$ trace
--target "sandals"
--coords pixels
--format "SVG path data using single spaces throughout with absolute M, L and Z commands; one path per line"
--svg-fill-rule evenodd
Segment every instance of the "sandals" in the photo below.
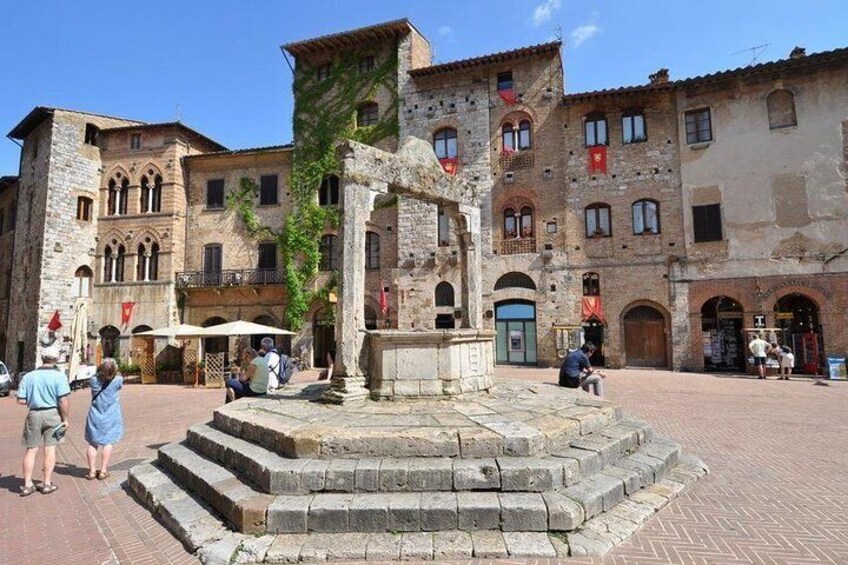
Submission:
M 99 471 L 90 471 L 85 475 L 85 479 L 90 480 L 94 480 L 98 478 Z
M 22 486 L 20 488 L 20 496 L 23 497 L 28 496 L 36 492 L 38 489 L 37 485 L 34 483 L 28 487 Z
M 97 471 L 97 479 L 100 480 L 104 480 L 110 477 L 111 476 L 109 472 Z
M 43 494 L 50 494 L 58 490 L 58 486 L 54 484 L 48 484 L 42 483 L 37 489 Z

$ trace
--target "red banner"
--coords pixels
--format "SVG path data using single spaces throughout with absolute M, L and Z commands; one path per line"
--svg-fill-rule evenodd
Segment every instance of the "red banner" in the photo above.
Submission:
M 121 323 L 124 327 L 128 326 L 131 320 L 133 312 L 134 306 L 137 304 L 134 302 L 123 302 L 121 305 Z
M 593 317 L 604 324 L 605 322 L 602 305 L 600 296 L 584 296 L 582 300 L 582 309 L 583 321 L 587 321 Z
M 450 175 L 456 175 L 458 168 L 458 158 L 443 158 L 439 160 L 445 172 Z
M 595 146 L 589 148 L 589 173 L 599 172 L 603 174 L 607 174 L 607 150 L 606 146 Z
M 518 100 L 515 91 L 512 89 L 506 89 L 502 90 L 497 90 L 500 97 L 506 104 L 511 105 L 517 104 Z
M 56 310 L 50 321 L 47 326 L 47 329 L 52 332 L 59 330 L 62 326 L 60 319 L 60 315 L 59 310 Z

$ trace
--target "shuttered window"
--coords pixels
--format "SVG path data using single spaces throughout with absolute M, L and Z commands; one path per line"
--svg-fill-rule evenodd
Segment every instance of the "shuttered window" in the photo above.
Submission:
M 723 238 L 722 233 L 721 210 L 720 204 L 692 206 L 694 233 L 694 238 L 695 242 L 721 241 Z

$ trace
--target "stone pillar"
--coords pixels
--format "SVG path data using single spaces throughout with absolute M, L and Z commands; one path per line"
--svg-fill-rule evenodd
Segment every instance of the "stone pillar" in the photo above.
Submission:
M 367 397 L 366 378 L 360 365 L 364 340 L 365 246 L 366 223 L 370 214 L 370 188 L 343 174 L 340 196 L 342 219 L 341 231 L 339 235 L 341 255 L 339 274 L 339 289 L 335 336 L 337 347 L 330 389 L 324 395 L 324 401 L 335 403 L 363 400 Z
M 454 218 L 458 231 L 458 236 L 461 253 L 462 282 L 461 289 L 461 301 L 463 312 L 462 328 L 482 329 L 483 320 L 482 279 L 481 219 L 479 208 L 463 205 L 446 207 L 446 212 Z

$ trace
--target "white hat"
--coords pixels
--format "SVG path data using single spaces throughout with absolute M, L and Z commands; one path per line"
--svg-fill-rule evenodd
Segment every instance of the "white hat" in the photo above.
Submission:
M 41 360 L 49 360 L 58 361 L 60 357 L 60 352 L 58 348 L 53 346 L 42 349 L 41 354 Z

